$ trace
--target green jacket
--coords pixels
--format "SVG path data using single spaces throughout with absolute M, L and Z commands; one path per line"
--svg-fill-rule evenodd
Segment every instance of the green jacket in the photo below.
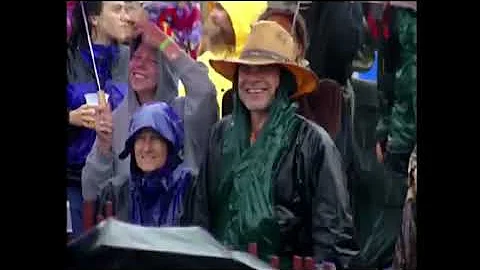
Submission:
M 386 151 L 393 153 L 411 153 L 416 141 L 416 70 L 417 66 L 416 57 L 416 46 L 417 42 L 416 27 L 416 12 L 410 9 L 396 8 L 393 17 L 392 36 L 386 44 L 384 49 L 385 57 L 380 66 L 381 82 L 379 86 L 380 110 L 380 120 L 377 126 L 377 142 L 386 142 Z

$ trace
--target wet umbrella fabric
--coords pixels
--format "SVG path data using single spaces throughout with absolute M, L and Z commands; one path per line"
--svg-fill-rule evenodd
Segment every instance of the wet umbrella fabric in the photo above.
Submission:
M 67 250 L 68 256 L 67 269 L 189 269 L 273 269 L 267 264 L 245 252 L 228 250 L 218 242 L 207 232 L 199 227 L 144 227 L 130 224 L 110 218 L 99 224 L 94 228 L 68 245 Z

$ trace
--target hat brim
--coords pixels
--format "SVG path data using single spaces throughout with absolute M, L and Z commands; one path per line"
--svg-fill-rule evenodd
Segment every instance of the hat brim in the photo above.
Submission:
M 259 57 L 252 58 L 246 59 L 224 60 L 214 60 L 212 59 L 209 61 L 214 70 L 233 83 L 235 73 L 237 69 L 239 64 L 252 65 L 269 65 L 276 64 L 284 67 L 289 70 L 293 74 L 296 79 L 297 87 L 296 92 L 290 98 L 297 98 L 303 95 L 313 92 L 318 86 L 320 81 L 318 77 L 312 71 L 301 66 L 296 64 L 281 62 L 270 59 L 267 59 Z

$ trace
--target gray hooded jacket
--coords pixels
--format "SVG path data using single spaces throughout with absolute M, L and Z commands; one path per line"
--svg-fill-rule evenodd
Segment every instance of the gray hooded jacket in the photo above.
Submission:
M 218 106 L 216 100 L 216 91 L 208 76 L 208 70 L 206 66 L 192 59 L 185 54 L 181 54 L 178 58 L 171 62 L 164 56 L 162 52 L 158 52 L 159 63 L 158 70 L 158 81 L 155 101 L 164 101 L 173 107 L 184 123 L 185 135 L 184 152 L 186 165 L 190 167 L 195 175 L 198 173 L 199 167 L 206 152 L 210 128 L 218 119 Z M 96 141 L 92 148 L 82 172 L 82 195 L 85 200 L 95 200 L 102 188 L 110 181 L 115 186 L 120 185 L 129 179 L 130 157 L 120 161 L 118 156 L 123 149 L 128 136 L 128 128 L 130 120 L 134 112 L 140 105 L 134 92 L 129 88 L 127 96 L 113 113 L 113 139 L 112 148 L 113 154 L 108 157 L 101 154 L 97 149 Z M 186 97 L 178 97 L 178 78 L 182 81 L 186 92 Z

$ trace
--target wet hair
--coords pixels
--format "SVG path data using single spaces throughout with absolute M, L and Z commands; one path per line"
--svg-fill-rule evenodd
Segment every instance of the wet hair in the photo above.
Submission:
M 71 35 L 68 41 L 69 47 L 73 49 L 79 47 L 83 48 L 88 46 L 88 41 L 84 21 L 82 11 L 81 2 L 83 2 L 87 19 L 88 29 L 91 35 L 92 27 L 90 20 L 88 20 L 89 16 L 96 16 L 100 15 L 103 9 L 103 1 L 79 1 L 73 10 L 72 19 L 72 30 Z
M 303 47 L 302 57 L 305 57 L 305 54 L 309 45 L 308 40 L 309 40 L 307 31 L 306 22 L 302 15 L 299 12 L 296 16 L 296 20 L 294 32 L 295 40 L 301 43 Z M 293 19 L 295 15 L 294 12 L 288 9 L 272 8 L 268 8 L 265 12 L 259 16 L 258 20 L 266 20 L 273 15 L 283 15 L 288 17 L 292 25 L 293 23 Z

